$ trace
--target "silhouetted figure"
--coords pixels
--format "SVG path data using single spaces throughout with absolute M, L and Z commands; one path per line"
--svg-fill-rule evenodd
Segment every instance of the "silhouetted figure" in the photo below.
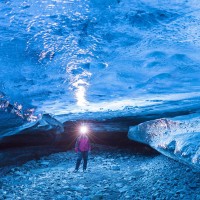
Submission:
M 84 133 L 80 133 L 82 134 L 77 138 L 75 146 L 75 150 L 78 156 L 75 169 L 74 172 L 77 172 L 80 166 L 82 158 L 83 160 L 83 170 L 84 172 L 87 168 L 88 154 L 88 153 L 91 149 L 91 147 L 89 139 L 85 132 L 82 132 Z

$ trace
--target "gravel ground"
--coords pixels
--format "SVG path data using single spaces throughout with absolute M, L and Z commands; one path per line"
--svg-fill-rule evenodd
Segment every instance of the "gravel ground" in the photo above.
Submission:
M 43 157 L 37 160 L 32 160 L 20 166 L 2 167 L 0 177 L 0 199 L 4 199 L 15 200 L 19 199 L 26 200 L 32 199 L 43 200 L 73 200 L 77 199 L 84 200 L 97 200 L 104 199 L 108 200 L 141 199 L 171 199 L 200 200 L 200 173 L 196 172 L 190 168 L 164 156 L 159 154 L 147 155 L 148 154 L 137 153 L 127 149 L 118 149 L 115 147 L 110 147 L 99 145 L 89 154 L 88 170 L 84 173 L 81 168 L 77 173 L 73 173 L 76 159 L 76 154 L 72 151 L 57 153 Z

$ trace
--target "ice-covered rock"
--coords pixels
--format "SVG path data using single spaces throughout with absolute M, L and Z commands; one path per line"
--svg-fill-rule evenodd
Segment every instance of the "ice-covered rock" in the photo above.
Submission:
M 26 120 L 20 117 L 18 117 L 15 115 L 14 114 L 13 125 L 15 127 L 13 127 L 9 124 L 12 122 L 3 122 L 9 127 L 6 129 L 1 130 L 0 134 L 0 138 L 18 134 L 22 132 L 22 131 L 25 132 L 31 130 L 29 129 L 36 130 L 41 130 L 45 131 L 49 130 L 54 129 L 56 134 L 63 133 L 64 131 L 64 129 L 63 124 L 56 119 L 52 116 L 48 114 L 44 114 L 44 115 L 36 120 L 29 122 Z M 18 121 L 22 123 L 17 123 Z M 12 114 L 8 114 L 6 115 L 10 115 Z M 6 116 L 5 114 L 4 117 Z
M 49 114 L 44 114 L 42 117 L 41 121 L 45 123 L 51 127 L 51 128 L 55 128 L 56 129 L 56 133 L 60 133 L 64 132 L 64 128 L 62 123 L 55 118 Z
M 137 126 L 130 127 L 128 134 L 128 137 L 133 140 L 150 145 L 152 147 L 162 153 L 170 157 L 185 163 L 191 165 L 199 170 L 200 170 L 200 118 L 196 116 L 197 117 L 186 117 L 170 119 L 160 119 L 149 121 L 142 123 Z

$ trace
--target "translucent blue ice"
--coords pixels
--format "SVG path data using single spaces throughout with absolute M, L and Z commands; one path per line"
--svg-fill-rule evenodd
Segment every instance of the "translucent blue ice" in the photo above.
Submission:
M 128 135 L 129 138 L 136 141 L 147 144 L 165 155 L 192 166 L 199 170 L 200 170 L 200 117 L 194 116 L 187 117 L 183 117 L 179 119 L 159 119 L 146 122 L 138 125 L 139 126 L 130 127 Z
M 136 106 L 140 100 L 139 106 L 145 105 L 147 101 L 152 99 L 161 101 L 178 99 L 199 98 L 199 75 L 200 71 L 199 64 L 199 12 L 200 4 L 196 1 L 161 1 L 133 1 L 114 0 L 110 1 L 100 0 L 69 0 L 61 1 L 57 0 L 39 1 L 32 0 L 22 1 L 8 1 L 0 1 L 1 26 L 0 31 L 0 90 L 13 105 L 16 101 L 26 109 L 34 108 L 41 112 L 51 113 L 57 115 L 88 110 L 95 111 L 102 109 L 107 110 L 110 105 L 112 110 L 120 110 L 125 106 Z

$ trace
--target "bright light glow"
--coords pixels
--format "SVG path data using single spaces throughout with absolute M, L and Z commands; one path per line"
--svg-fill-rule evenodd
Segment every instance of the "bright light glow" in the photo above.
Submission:
M 80 133 L 82 134 L 86 134 L 88 131 L 88 127 L 84 125 L 80 127 Z

